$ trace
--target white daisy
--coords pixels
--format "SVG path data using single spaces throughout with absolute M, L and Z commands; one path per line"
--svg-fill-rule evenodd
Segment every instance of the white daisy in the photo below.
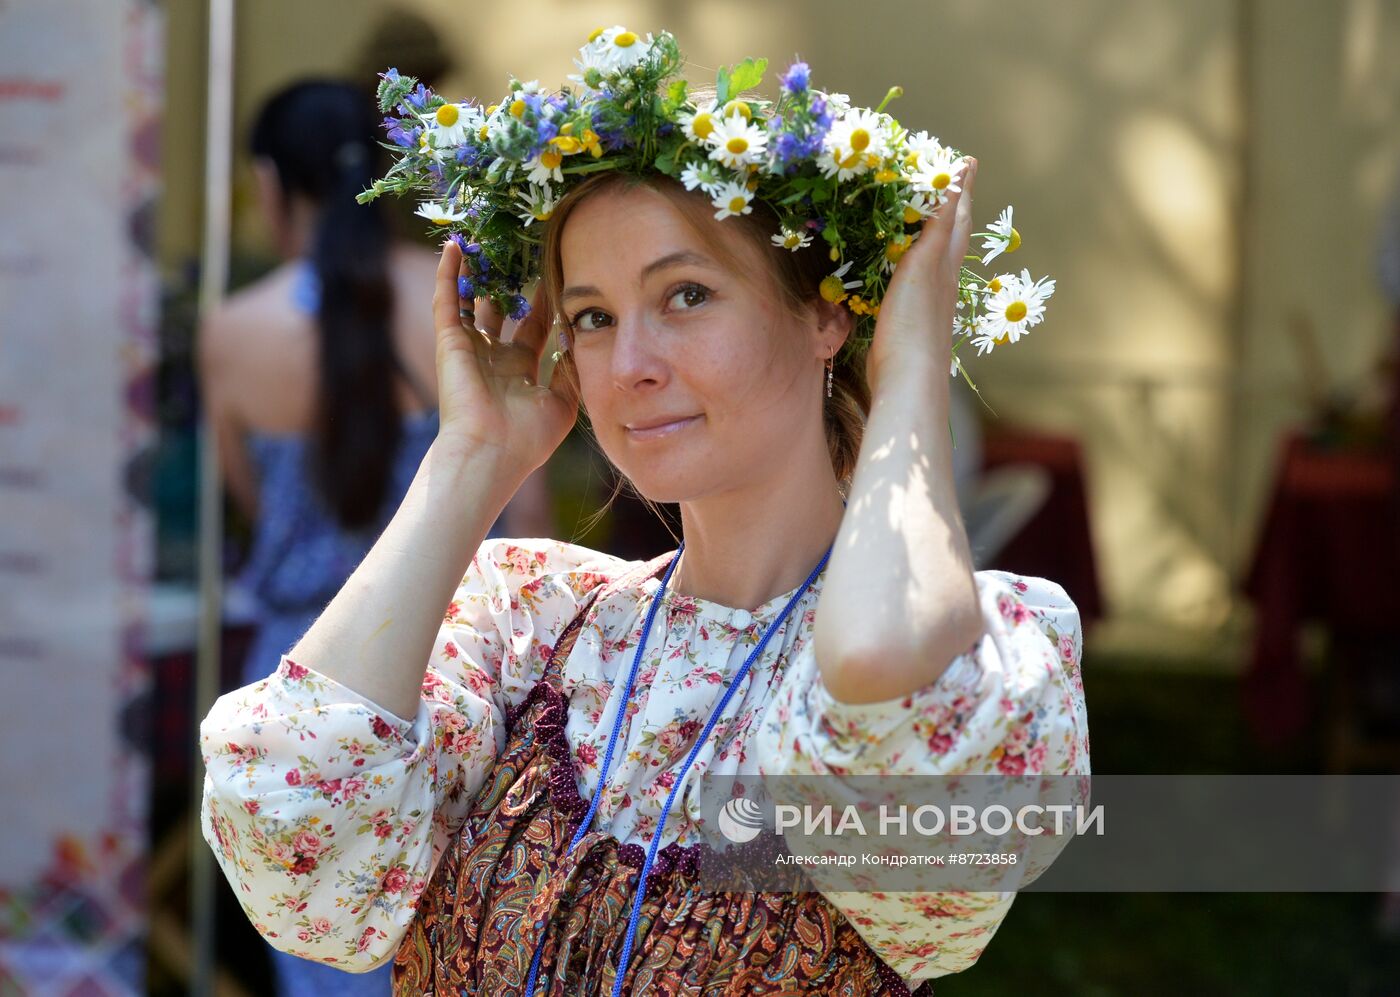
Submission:
M 687 165 L 682 171 L 680 177 L 681 181 L 687 190 L 693 190 L 699 187 L 707 193 L 713 195 L 718 187 L 728 179 L 722 174 L 718 164 L 708 160 L 701 160 Z
M 998 340 L 983 332 L 975 335 L 971 342 L 978 350 L 978 355 L 980 356 L 992 351 L 995 343 L 1007 341 L 1005 336 Z
M 1008 339 L 1012 343 L 1043 319 L 1046 300 L 1054 293 L 1055 281 L 1046 277 L 1032 283 L 1029 271 L 1023 269 L 1019 278 L 1010 274 L 998 275 L 996 282 L 1000 285 L 983 304 L 984 337 L 1000 344 Z
M 531 183 L 527 191 L 517 191 L 517 198 L 521 203 L 522 209 L 517 213 L 527 227 L 536 221 L 545 221 L 550 217 L 557 204 L 552 188 L 548 185 L 539 185 Z
M 815 91 L 825 99 L 829 111 L 835 116 L 844 115 L 851 107 L 849 95 L 837 92 L 829 92 Z
M 445 103 L 431 112 L 418 115 L 425 125 L 434 134 L 436 147 L 440 149 L 460 145 L 466 141 L 469 131 L 479 123 L 480 110 L 469 103 Z
M 966 165 L 962 158 L 954 158 L 949 150 L 944 149 L 931 158 L 926 159 L 921 155 L 918 163 L 907 179 L 915 191 L 927 195 L 934 207 L 945 202 L 951 192 L 960 192 L 959 180 Z
M 717 101 L 711 100 L 707 105 L 691 111 L 683 111 L 677 117 L 689 141 L 699 143 L 706 143 L 720 119 Z
M 422 131 L 419 138 L 419 154 L 426 156 L 436 162 L 442 162 L 442 149 L 432 141 L 433 130 L 426 126 Z
M 996 221 L 989 226 L 990 234 L 984 237 L 983 248 L 991 251 L 980 260 L 984 266 L 1003 252 L 1014 252 L 1021 244 L 1020 234 L 1012 226 L 1013 207 L 1007 206 Z
M 826 176 L 836 175 L 839 182 L 864 173 L 879 166 L 890 152 L 888 125 L 883 116 L 867 109 L 853 109 L 836 121 L 823 140 L 823 150 L 817 161 Z
M 622 73 L 644 62 L 650 55 L 653 39 L 650 33 L 643 38 L 619 25 L 604 30 L 589 43 L 597 46 L 595 57 L 602 63 L 604 73 L 614 74 Z
M 849 261 L 823 279 L 820 285 L 820 293 L 825 300 L 834 303 L 839 303 L 847 297 L 849 291 L 863 286 L 863 280 L 841 281 L 854 263 Z
M 564 154 L 555 145 L 548 145 L 526 162 L 525 167 L 528 171 L 527 181 L 535 185 L 547 185 L 550 180 L 561 184 L 563 180 L 561 166 Z
M 711 147 L 710 158 L 732 169 L 738 169 L 753 163 L 761 162 L 766 151 L 767 133 L 738 114 L 730 114 L 716 123 L 707 140 Z
M 813 238 L 811 234 L 798 231 L 794 231 L 784 227 L 779 233 L 772 236 L 771 240 L 774 245 L 795 252 L 812 244 Z
M 937 202 L 926 194 L 909 191 L 904 200 L 904 220 L 908 223 L 916 223 L 932 215 L 938 206 Z
M 980 332 L 983 320 L 980 314 L 967 317 L 955 312 L 953 324 L 953 336 L 971 337 Z M 964 307 L 960 300 L 958 308 Z
M 454 210 L 446 209 L 438 202 L 421 202 L 414 214 L 425 218 L 437 225 L 446 225 L 463 221 L 467 216 L 465 208 Z
M 571 75 L 567 79 L 579 84 L 591 93 L 594 88 L 586 81 L 592 69 L 603 75 L 611 73 L 612 67 L 609 46 L 601 39 L 607 29 L 599 27 L 590 34 L 587 41 L 579 50 L 579 57 L 573 60 L 580 73 Z
M 921 159 L 926 161 L 942 153 L 944 148 L 937 137 L 924 130 L 906 134 L 904 145 L 904 158 L 912 168 Z
M 750 214 L 752 210 L 751 202 L 753 194 L 744 184 L 732 181 L 726 181 L 717 187 L 713 192 L 712 205 L 717 209 L 715 219 L 721 220 L 732 215 Z
M 907 252 L 920 233 L 916 231 L 893 238 L 887 243 L 881 258 L 881 271 L 888 274 L 893 273 L 903 255 Z
M 838 135 L 840 144 L 855 151 L 884 158 L 890 154 L 889 116 L 862 108 L 848 111 L 833 126 L 832 131 Z
M 484 144 L 493 144 L 504 136 L 508 130 L 511 118 L 509 109 L 510 103 L 508 98 L 505 103 L 488 107 L 478 130 L 478 139 Z
M 825 177 L 837 176 L 838 182 L 843 182 L 868 171 L 872 165 L 865 156 L 842 147 L 824 143 L 824 148 L 817 158 L 817 163 Z

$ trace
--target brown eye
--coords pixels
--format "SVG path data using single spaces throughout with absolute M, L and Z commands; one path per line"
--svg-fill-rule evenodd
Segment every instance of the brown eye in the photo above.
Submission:
M 593 331 L 599 327 L 595 324 L 582 324 L 587 320 L 596 316 L 601 316 L 606 319 L 606 313 L 598 309 L 589 309 L 576 314 L 570 321 L 570 327 L 576 331 Z
M 684 303 L 680 306 L 684 309 L 692 308 L 707 301 L 710 293 L 708 289 L 701 285 L 693 283 L 688 283 L 678 287 L 672 294 L 670 300 L 674 303 L 679 297 Z

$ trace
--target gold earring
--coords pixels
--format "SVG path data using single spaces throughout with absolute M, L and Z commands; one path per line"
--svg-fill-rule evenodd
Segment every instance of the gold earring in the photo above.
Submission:
M 832 383 L 834 367 L 834 353 L 827 359 L 826 395 L 827 399 L 832 397 Z

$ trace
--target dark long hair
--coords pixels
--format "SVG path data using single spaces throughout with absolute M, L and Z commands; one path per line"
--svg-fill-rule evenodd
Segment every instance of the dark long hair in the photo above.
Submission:
M 393 378 L 402 368 L 392 340 L 391 321 L 394 297 L 388 266 L 391 237 L 389 222 L 377 202 L 362 206 L 354 199 L 379 174 L 378 120 L 366 95 L 350 85 L 328 80 L 309 80 L 293 84 L 273 95 L 261 109 L 251 132 L 250 152 L 273 162 L 285 195 L 302 195 L 316 207 L 317 222 L 308 257 L 319 282 L 318 336 L 319 380 L 316 414 L 309 452 L 311 478 L 342 527 L 351 530 L 372 524 L 388 492 L 391 467 L 403 431 Z

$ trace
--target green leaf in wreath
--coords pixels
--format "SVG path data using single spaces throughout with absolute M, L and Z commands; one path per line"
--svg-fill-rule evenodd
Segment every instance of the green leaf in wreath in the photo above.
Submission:
M 664 116 L 670 118 L 685 101 L 687 97 L 687 81 L 683 79 L 677 79 L 670 84 L 663 106 L 662 112 Z
M 761 82 L 768 62 L 767 58 L 754 59 L 748 58 L 730 70 L 729 84 L 730 90 L 736 96 L 744 91 L 757 87 Z

